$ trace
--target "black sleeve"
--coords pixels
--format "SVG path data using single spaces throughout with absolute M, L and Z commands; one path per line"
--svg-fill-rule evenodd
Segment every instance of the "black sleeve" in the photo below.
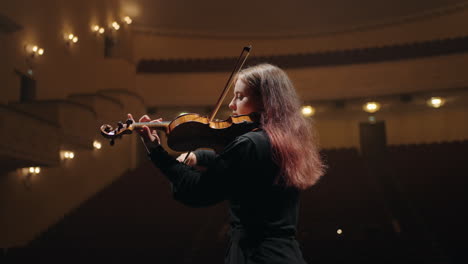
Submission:
M 197 165 L 206 167 L 207 166 L 212 162 L 214 161 L 217 155 L 214 151 L 210 150 L 197 150 L 193 152 L 196 157 L 197 161 Z
M 199 171 L 183 163 L 181 163 L 171 156 L 160 146 L 154 149 L 149 155 L 154 164 L 162 171 L 172 184 L 172 188 L 175 199 L 186 205 L 194 207 L 210 206 L 229 198 L 232 193 L 232 187 L 238 185 L 243 181 L 242 177 L 247 169 L 252 168 L 256 159 L 256 153 L 255 146 L 251 139 L 244 137 L 238 137 L 230 144 L 225 149 L 221 154 L 216 156 L 212 162 L 211 161 L 206 171 Z

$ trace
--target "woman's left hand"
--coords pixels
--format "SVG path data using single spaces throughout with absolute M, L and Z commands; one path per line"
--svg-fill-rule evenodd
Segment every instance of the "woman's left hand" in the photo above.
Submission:
M 143 139 L 145 143 L 148 147 L 155 146 L 160 144 L 160 139 L 157 133 L 156 129 L 151 129 L 147 126 L 143 126 L 142 130 L 141 128 L 136 130 L 140 135 Z M 151 122 L 149 123 L 157 122 L 161 122 L 162 118 L 151 120 L 149 116 L 147 115 L 143 115 L 139 120 L 139 122 Z M 130 119 L 134 122 L 133 116 L 129 113 L 128 115 L 128 119 Z

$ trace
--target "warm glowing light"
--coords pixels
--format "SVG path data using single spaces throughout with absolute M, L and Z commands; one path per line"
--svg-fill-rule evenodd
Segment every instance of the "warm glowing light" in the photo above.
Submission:
M 102 145 L 99 141 L 95 140 L 93 143 L 93 147 L 96 149 L 101 149 Z
M 70 151 L 61 151 L 61 155 L 62 159 L 73 159 L 75 155 L 74 152 Z
M 124 20 L 127 24 L 131 24 L 132 23 L 132 19 L 128 16 L 126 16 L 125 18 L 124 16 Z
M 369 113 L 374 113 L 380 110 L 380 104 L 377 102 L 369 102 L 365 104 L 364 103 L 363 110 Z
M 445 99 L 440 97 L 431 97 L 427 102 L 427 103 L 429 106 L 434 108 L 438 108 L 444 105 L 445 101 Z
M 120 25 L 116 22 L 115 21 L 112 23 L 112 27 L 116 30 L 119 30 L 120 29 Z
M 30 44 L 26 44 L 28 45 L 25 45 L 25 49 L 26 53 L 32 57 L 35 57 L 37 55 L 43 55 L 44 51 L 44 49 L 39 47 L 40 46 Z
M 302 107 L 302 111 L 301 109 L 303 115 L 306 116 L 313 116 L 315 113 L 315 108 L 314 108 L 311 106 L 306 106 Z
M 40 167 L 29 167 L 29 173 L 34 174 L 39 174 L 41 170 Z
M 66 39 L 66 40 L 68 44 L 73 43 L 77 43 L 79 39 L 77 38 L 79 37 L 73 34 L 69 34 Z
M 337 229 L 337 231 L 336 231 L 338 235 L 341 235 L 343 233 L 342 229 Z
M 105 30 L 104 28 L 99 26 L 100 25 L 95 25 L 92 27 L 92 31 L 95 32 L 100 33 L 98 34 L 102 34 L 106 31 Z

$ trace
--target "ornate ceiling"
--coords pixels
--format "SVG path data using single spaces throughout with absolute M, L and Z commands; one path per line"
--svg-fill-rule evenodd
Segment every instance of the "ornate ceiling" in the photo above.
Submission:
M 404 22 L 409 20 L 422 19 L 432 16 L 439 16 L 468 6 L 468 0 L 394 0 L 390 1 L 356 0 L 351 1 L 347 0 L 294 0 L 286 1 L 264 0 L 244 0 L 230 1 L 208 0 L 191 1 L 183 0 L 121 0 L 122 11 L 134 18 L 135 27 L 150 29 L 160 34 L 189 36 L 220 37 L 242 38 L 251 36 L 260 37 L 287 37 L 316 36 L 344 32 L 365 28 Z

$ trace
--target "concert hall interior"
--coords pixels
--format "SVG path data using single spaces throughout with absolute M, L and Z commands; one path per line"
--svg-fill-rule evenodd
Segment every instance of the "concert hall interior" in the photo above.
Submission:
M 279 66 L 290 76 L 304 105 L 303 113 L 316 128 L 320 153 L 327 167 L 325 175 L 313 186 L 301 194 L 297 237 L 307 263 L 461 263 L 467 260 L 464 243 L 467 235 L 465 210 L 468 167 L 468 2 L 464 0 L 353 0 L 234 1 L 94 0 L 14 0 L 0 4 L 0 240 L 0 259 L 13 262 L 31 258 L 50 260 L 56 258 L 67 261 L 103 259 L 114 262 L 147 259 L 160 263 L 221 263 L 224 257 L 228 230 L 227 202 L 204 208 L 191 208 L 173 200 L 169 182 L 151 162 L 139 137 L 134 133 L 115 140 L 113 147 L 99 129 L 104 123 L 115 127 L 119 121 L 125 122 L 128 113 L 171 121 L 183 113 L 211 114 L 244 46 L 253 46 L 244 67 L 266 62 Z M 232 88 L 215 118 L 226 121 L 232 112 L 227 108 Z M 167 147 L 166 135 L 161 132 L 162 144 L 174 157 L 181 153 Z

